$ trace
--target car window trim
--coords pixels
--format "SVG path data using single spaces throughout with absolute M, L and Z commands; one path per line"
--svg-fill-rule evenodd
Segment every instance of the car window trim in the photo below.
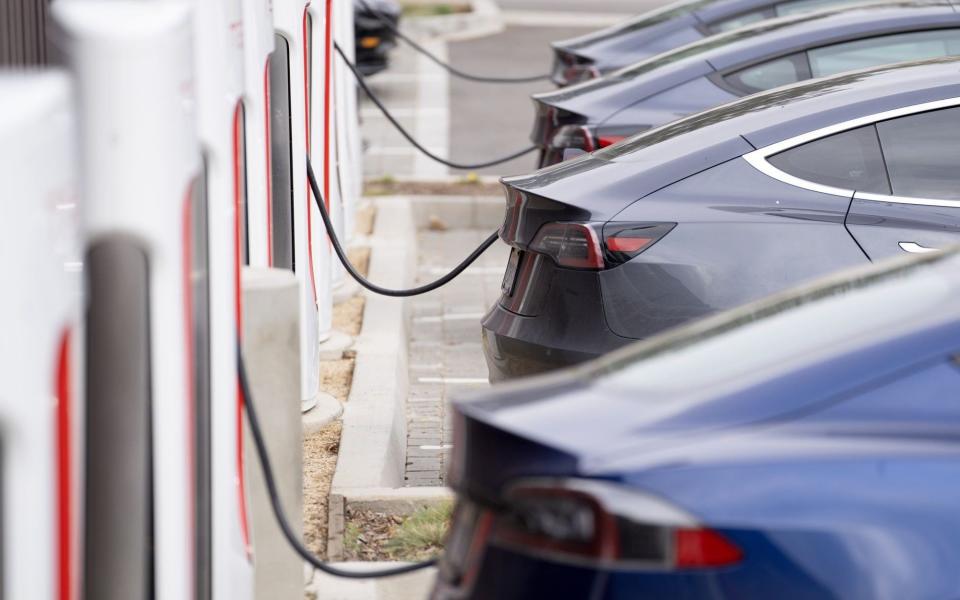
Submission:
M 960 96 L 898 108 L 872 114 L 832 125 L 792 137 L 745 154 L 743 158 L 753 167 L 767 176 L 792 186 L 812 191 L 841 197 L 901 204 L 956 208 L 960 208 L 960 200 L 925 198 L 880 194 L 824 185 L 794 176 L 781 170 L 770 163 L 768 157 L 829 136 L 901 117 L 960 106 Z
M 903 25 L 872 33 L 867 37 L 863 37 L 863 33 L 850 33 L 837 36 L 829 41 L 821 41 L 815 46 L 800 44 L 787 48 L 778 49 L 778 54 L 745 60 L 716 70 L 706 76 L 711 81 L 719 87 L 739 97 L 761 92 L 767 90 L 746 90 L 726 78 L 753 67 L 758 66 L 781 59 L 802 54 L 807 63 L 808 77 L 799 81 L 806 81 L 814 78 L 812 74 L 812 67 L 808 53 L 811 51 L 847 43 L 896 35 L 947 30 L 960 30 L 960 22 L 949 25 L 941 23 L 926 23 L 919 27 Z

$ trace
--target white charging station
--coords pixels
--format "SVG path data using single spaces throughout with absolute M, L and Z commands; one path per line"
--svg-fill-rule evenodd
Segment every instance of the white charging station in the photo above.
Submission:
M 52 4 L 55 43 L 71 68 L 76 83 L 81 134 L 82 195 L 85 215 L 84 244 L 87 291 L 87 420 L 84 573 L 84 597 L 103 600 L 147 598 L 179 600 L 201 596 L 204 536 L 209 535 L 210 491 L 198 477 L 197 450 L 208 430 L 202 420 L 211 396 L 209 373 L 210 346 L 207 206 L 200 149 L 196 135 L 195 87 L 191 17 L 189 5 L 121 0 L 61 0 Z
M 341 184 L 340 220 L 342 224 L 338 234 L 345 243 L 353 237 L 355 220 L 356 203 L 362 191 L 359 187 L 360 181 L 357 176 L 358 163 L 356 159 L 358 154 L 354 146 L 359 137 L 358 131 L 356 91 L 357 87 L 349 68 L 338 59 L 339 72 L 336 89 L 337 107 L 335 114 L 337 125 L 337 141 L 338 173 Z M 354 22 L 354 11 L 352 0 L 337 0 L 340 4 L 341 9 L 336 19 L 337 25 L 335 38 L 349 61 L 355 64 L 356 54 Z
M 308 203 L 308 184 L 306 172 L 307 140 L 309 136 L 308 117 L 310 74 L 306 64 L 309 54 L 304 36 L 308 2 L 301 0 L 275 0 L 273 6 L 275 45 L 269 66 L 270 89 L 273 232 L 273 266 L 292 267 L 301 282 L 301 359 L 302 397 L 305 405 L 313 405 L 319 392 L 319 329 L 318 298 L 327 292 L 327 283 L 317 277 L 313 258 L 314 246 L 312 207 Z M 288 226 L 292 231 L 290 249 L 284 246 L 283 236 Z M 289 252 L 289 262 L 280 261 L 284 252 Z
M 308 4 L 304 31 L 309 50 L 309 113 L 310 117 L 308 147 L 315 176 L 322 192 L 326 187 L 329 155 L 326 151 L 329 132 L 328 116 L 332 99 L 328 92 L 331 78 L 330 65 L 333 39 L 332 20 L 334 12 L 334 0 L 314 0 Z M 324 282 L 323 288 L 318 287 L 318 338 L 321 343 L 330 338 L 332 331 L 332 318 L 333 300 L 331 286 L 332 265 L 336 261 L 312 191 L 308 190 L 308 198 L 313 221 L 316 225 L 313 229 L 314 264 L 318 280 Z M 324 201 L 329 211 L 329 195 L 324 191 Z
M 360 199 L 363 194 L 363 155 L 362 138 L 360 132 L 358 86 L 350 73 L 346 73 L 346 84 L 347 89 L 345 110 L 347 155 L 349 160 L 347 165 L 350 179 L 352 184 L 353 195 L 348 197 L 345 206 L 344 228 L 348 240 L 353 238 L 356 227 L 356 215 Z M 356 42 L 355 11 L 350 0 L 344 16 L 344 28 L 346 44 L 344 48 L 347 55 L 352 63 L 356 65 Z
M 243 400 L 238 386 L 237 351 L 242 315 L 239 273 L 248 247 L 248 202 L 246 146 L 254 144 L 246 136 L 248 121 L 263 125 L 262 114 L 248 114 L 243 95 L 244 80 L 243 13 L 240 0 L 192 0 L 194 20 L 194 45 L 197 128 L 203 158 L 206 207 L 209 296 L 209 403 L 196 422 L 207 431 L 197 437 L 195 468 L 199 485 L 207 485 L 210 502 L 198 505 L 198 520 L 210 526 L 197 548 L 197 600 L 218 599 L 240 600 L 252 598 L 253 572 L 246 492 L 244 487 L 243 422 Z
M 247 206 L 246 215 L 247 263 L 252 266 L 272 266 L 271 239 L 271 179 L 269 85 L 269 58 L 274 49 L 274 33 L 271 0 L 241 0 L 242 16 L 242 40 L 244 61 L 243 74 L 243 90 L 246 169 Z
M 0 318 L 3 334 L 0 338 L 0 363 L 5 367 L 0 384 L 0 597 L 12 599 L 70 600 L 78 597 L 80 488 L 82 473 L 80 428 L 84 419 L 78 376 L 84 342 L 81 324 L 81 266 L 76 234 L 78 223 L 75 126 L 68 77 L 62 72 L 19 74 L 0 70 L 0 275 L 5 283 L 5 293 L 0 294 Z

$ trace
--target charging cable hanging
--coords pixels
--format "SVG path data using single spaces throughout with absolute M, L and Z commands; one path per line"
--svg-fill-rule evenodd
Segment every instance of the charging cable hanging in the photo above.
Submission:
M 512 84 L 519 84 L 540 81 L 549 79 L 549 74 L 511 78 L 507 77 L 478 76 L 464 72 L 443 61 L 411 38 L 399 30 L 392 20 L 373 8 L 364 0 L 358 0 L 359 5 L 364 9 L 369 12 L 389 30 L 417 51 L 424 55 L 433 62 L 453 75 L 466 80 L 483 83 Z
M 274 516 L 286 540 L 297 554 L 315 569 L 336 577 L 352 579 L 369 579 L 391 577 L 406 574 L 436 565 L 435 559 L 382 570 L 361 572 L 341 569 L 333 566 L 315 556 L 300 540 L 294 532 L 284 511 L 277 487 L 274 473 L 269 458 L 246 371 L 241 348 L 237 347 L 237 364 L 240 384 L 247 416 Z
M 406 290 L 393 290 L 381 287 L 364 278 L 351 263 L 338 238 L 327 210 L 309 158 L 307 158 L 307 172 L 310 186 L 329 238 L 335 252 L 347 271 L 360 285 L 377 294 L 392 297 L 408 297 L 425 294 L 441 287 L 456 278 L 474 262 L 491 246 L 497 241 L 499 233 L 495 231 L 461 263 L 443 277 L 429 284 Z
M 451 168 L 465 170 L 480 169 L 505 163 L 537 150 L 535 145 L 501 158 L 482 163 L 470 164 L 455 163 L 434 154 L 417 141 L 398 121 L 369 87 L 355 65 L 351 63 L 339 45 L 335 42 L 335 50 L 354 76 L 359 85 L 370 99 L 380 110 L 391 124 L 397 129 L 400 134 L 425 155 L 437 162 Z

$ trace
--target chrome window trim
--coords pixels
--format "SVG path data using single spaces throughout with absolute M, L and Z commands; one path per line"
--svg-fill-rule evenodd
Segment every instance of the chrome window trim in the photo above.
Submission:
M 960 208 L 960 200 L 934 199 L 878 194 L 834 187 L 816 183 L 791 175 L 772 165 L 767 159 L 771 156 L 804 144 L 835 134 L 899 117 L 953 107 L 960 106 L 960 96 L 894 109 L 861 117 L 808 132 L 764 147 L 742 156 L 752 166 L 765 175 L 792 186 L 812 191 L 840 197 L 901 204 Z

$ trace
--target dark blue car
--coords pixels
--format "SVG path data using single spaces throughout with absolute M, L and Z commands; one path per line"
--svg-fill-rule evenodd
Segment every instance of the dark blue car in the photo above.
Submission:
M 884 268 L 866 269 L 694 324 L 560 374 L 495 388 L 482 396 L 456 402 L 454 450 L 450 478 L 460 497 L 434 599 L 697 599 L 949 600 L 960 596 L 960 319 L 960 255 L 899 259 Z
M 830 10 L 770 20 L 706 39 L 625 67 L 600 79 L 566 89 L 533 96 L 536 116 L 531 140 L 541 148 L 540 166 L 550 166 L 576 155 L 602 148 L 632 135 L 751 94 L 808 79 L 899 62 L 960 55 L 960 13 L 949 1 L 890 3 L 836 7 Z
M 804 13 L 844 4 L 850 4 L 863 0 L 681 0 L 639 15 L 621 24 L 575 38 L 553 43 L 554 57 L 552 80 L 558 85 L 563 86 L 590 79 L 635 62 L 718 33 L 724 32 L 767 19 Z
M 492 380 L 540 372 L 591 358 L 681 324 L 770 295 L 831 272 L 895 255 L 922 252 L 960 242 L 960 61 L 943 59 L 856 72 L 767 91 L 675 122 L 597 152 L 524 176 L 505 179 L 507 211 L 499 236 L 513 248 L 503 282 L 502 295 L 483 320 L 483 344 Z

